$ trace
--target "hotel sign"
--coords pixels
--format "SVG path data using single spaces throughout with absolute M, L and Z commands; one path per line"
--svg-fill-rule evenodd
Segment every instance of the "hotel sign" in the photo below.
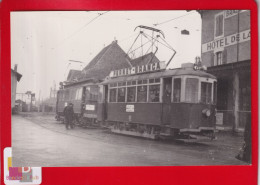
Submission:
M 225 18 L 229 18 L 234 16 L 241 12 L 247 11 L 245 10 L 225 10 Z
M 222 48 L 240 43 L 251 40 L 251 32 L 250 30 L 246 30 L 246 31 L 241 32 L 217 39 L 207 43 L 203 44 L 202 45 L 202 53 L 203 53 L 215 50 L 220 50 Z
M 158 71 L 166 69 L 166 65 L 165 62 L 159 62 L 157 63 L 153 63 L 146 65 L 136 66 L 131 68 L 127 68 L 111 71 L 109 76 L 112 78 L 115 77 L 131 75 L 145 73 L 149 72 Z

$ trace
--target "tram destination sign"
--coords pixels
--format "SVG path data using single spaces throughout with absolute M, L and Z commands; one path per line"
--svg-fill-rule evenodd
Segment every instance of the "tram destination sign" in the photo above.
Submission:
M 125 68 L 117 70 L 111 71 L 109 75 L 112 78 L 122 76 L 124 76 L 138 74 L 150 72 L 164 70 L 166 69 L 166 65 L 165 62 L 156 62 L 158 63 L 153 63 L 146 65 L 142 65 L 129 68 Z

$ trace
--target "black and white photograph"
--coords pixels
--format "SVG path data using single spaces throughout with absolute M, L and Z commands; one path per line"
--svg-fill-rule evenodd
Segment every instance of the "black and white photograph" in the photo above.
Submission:
M 101 11 L 14 11 L 10 13 L 11 27 L 11 98 L 12 116 L 11 120 L 12 136 L 12 166 L 51 167 L 132 166 L 185 166 L 226 165 L 251 165 L 251 45 L 250 10 L 182 10 L 116 11 Z

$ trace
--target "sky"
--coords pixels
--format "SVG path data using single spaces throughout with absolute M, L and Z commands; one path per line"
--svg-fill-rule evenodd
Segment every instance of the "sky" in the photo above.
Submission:
M 117 40 L 120 47 L 126 52 L 128 51 L 139 33 L 139 29 L 134 30 L 137 26 L 142 25 L 153 27 L 162 30 L 165 35 L 165 39 L 170 46 L 177 52 L 170 64 L 168 68 L 175 68 L 180 67 L 182 63 L 190 62 L 194 62 L 196 56 L 200 56 L 201 52 L 201 16 L 195 11 L 99 11 L 40 11 L 32 12 L 29 11 L 25 12 L 11 12 L 11 66 L 18 65 L 18 72 L 23 75 L 20 81 L 17 85 L 17 93 L 24 93 L 29 90 L 36 94 L 36 100 L 48 98 L 50 94 L 50 89 L 55 83 L 57 90 L 59 86 L 59 82 L 65 81 L 70 69 L 82 69 L 106 46 Z M 157 55 L 160 61 L 168 61 L 173 52 L 160 44 Z M 180 31 L 185 29 L 189 31 L 190 35 L 182 35 Z M 139 47 L 141 43 L 139 38 L 133 47 Z M 83 62 L 84 63 L 72 62 L 70 60 Z

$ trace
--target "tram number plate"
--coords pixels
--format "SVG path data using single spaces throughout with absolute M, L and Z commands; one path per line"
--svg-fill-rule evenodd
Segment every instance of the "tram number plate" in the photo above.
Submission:
M 95 109 L 95 105 L 86 105 L 86 110 L 89 110 L 94 111 Z
M 216 124 L 219 125 L 223 125 L 223 113 L 216 113 Z
M 134 105 L 126 105 L 126 112 L 134 112 Z

